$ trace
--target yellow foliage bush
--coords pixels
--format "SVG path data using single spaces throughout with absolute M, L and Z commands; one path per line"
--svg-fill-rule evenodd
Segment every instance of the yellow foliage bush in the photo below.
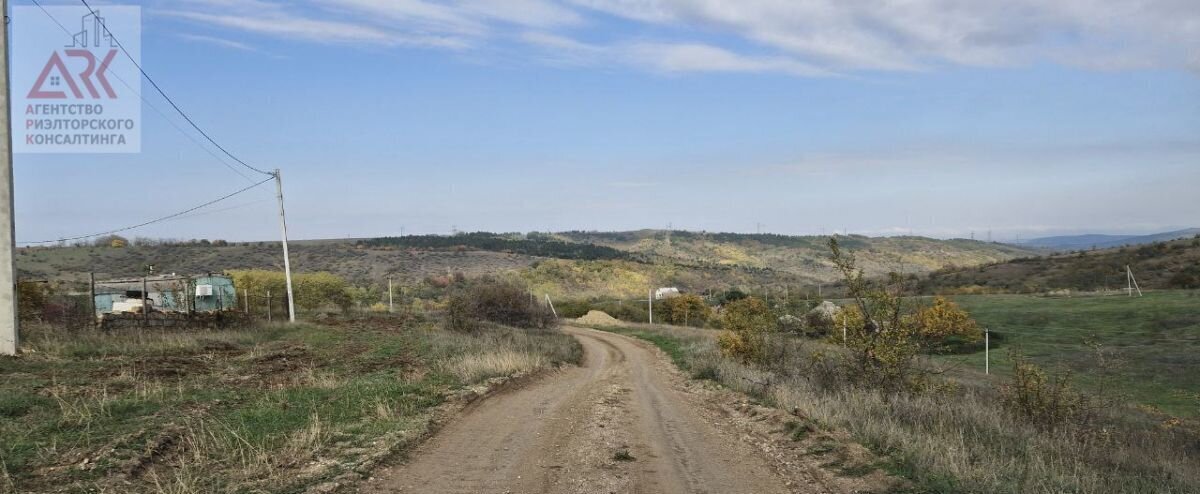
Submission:
M 702 326 L 710 318 L 711 310 L 703 298 L 693 294 L 687 294 L 660 301 L 661 309 L 656 307 L 656 316 L 660 309 L 664 321 L 673 325 L 689 325 Z
M 764 354 L 767 333 L 775 330 L 775 321 L 767 304 L 754 296 L 724 304 L 721 320 L 724 330 L 718 337 L 718 343 L 724 355 L 749 362 L 761 360 Z
M 338 276 L 327 272 L 318 272 L 314 273 L 293 273 L 293 288 L 296 307 L 305 310 L 315 310 L 332 306 L 344 309 L 349 307 L 351 300 L 348 290 L 349 286 L 345 280 Z M 239 294 L 246 290 L 253 297 L 266 297 L 268 290 L 274 299 L 283 300 L 286 296 L 286 280 L 283 272 L 262 270 L 231 270 L 226 273 L 232 278 Z

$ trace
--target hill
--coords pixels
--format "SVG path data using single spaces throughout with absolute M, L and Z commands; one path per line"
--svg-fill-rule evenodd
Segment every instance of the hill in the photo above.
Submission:
M 1026 247 L 1039 248 L 1062 251 L 1069 250 L 1078 250 L 1099 249 L 1124 246 L 1132 246 L 1188 238 L 1200 234 L 1200 227 L 1147 235 L 1122 235 L 1090 234 L 1071 236 L 1058 236 L 1033 239 L 1021 244 Z
M 625 232 L 564 232 L 555 235 L 569 241 L 605 246 L 655 259 L 668 260 L 678 264 L 708 266 L 740 266 L 768 269 L 801 277 L 816 282 L 828 283 L 840 279 L 829 259 L 828 237 L 651 230 Z M 874 237 L 851 235 L 840 238 L 842 245 L 855 253 L 861 267 L 870 275 L 881 275 L 891 271 L 921 274 L 952 266 L 973 266 L 1032 255 L 1038 251 L 1023 247 L 961 239 L 941 240 L 914 236 Z
M 361 285 L 378 285 L 389 277 L 402 284 L 460 272 L 469 276 L 504 273 L 520 278 L 533 288 L 555 295 L 639 297 L 648 286 L 671 285 L 696 291 L 734 287 L 749 289 L 829 283 L 838 277 L 827 259 L 826 238 L 671 231 L 646 230 L 630 232 L 568 232 L 552 234 L 474 233 L 451 236 L 412 236 L 349 240 L 292 241 L 293 269 L 300 271 L 330 271 Z M 18 266 L 22 279 L 86 281 L 89 271 L 101 278 L 142 276 L 146 265 L 153 264 L 157 273 L 200 273 L 239 269 L 281 269 L 281 250 L 278 242 L 204 242 L 151 243 L 118 248 L 93 246 L 19 248 Z M 850 235 L 842 243 L 855 250 L 863 267 L 872 275 L 894 270 L 921 274 L 950 266 L 972 266 L 1032 254 L 1031 250 L 1006 245 L 962 240 L 939 240 L 915 237 L 875 238 Z
M 1161 242 L 1135 247 L 1122 247 L 1040 257 L 1021 258 L 969 268 L 954 268 L 934 271 L 921 281 L 920 288 L 923 293 L 1035 293 L 1053 290 L 1100 291 L 1124 289 L 1126 285 L 1125 266 L 1130 266 L 1142 289 L 1200 288 L 1200 236 L 1193 238 Z

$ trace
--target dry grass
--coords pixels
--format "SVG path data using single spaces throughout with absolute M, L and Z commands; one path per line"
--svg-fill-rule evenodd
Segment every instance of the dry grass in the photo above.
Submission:
M 471 335 L 447 332 L 435 321 L 419 323 L 387 318 L 328 320 L 326 325 L 268 326 L 225 331 L 157 331 L 73 332 L 38 326 L 25 333 L 24 355 L 16 359 L 0 358 L 0 438 L 0 492 L 120 492 L 143 493 L 246 492 L 299 492 L 315 483 L 344 474 L 358 463 L 407 445 L 429 427 L 433 408 L 463 387 L 485 379 L 580 360 L 579 344 L 562 332 L 486 327 Z
M 818 362 L 838 352 L 838 348 L 792 339 L 776 341 L 776 357 L 769 368 L 752 367 L 722 358 L 715 343 L 715 331 L 695 329 L 641 326 L 635 330 L 609 329 L 644 337 L 664 347 L 677 363 L 695 376 L 708 376 L 731 388 L 756 396 L 772 405 L 797 412 L 826 427 L 850 431 L 857 440 L 894 459 L 894 470 L 912 479 L 924 490 L 941 492 L 1038 493 L 1078 492 L 1099 493 L 1173 493 L 1200 492 L 1200 437 L 1195 424 L 1146 415 L 1128 406 L 1106 410 L 1096 427 L 1065 427 L 1046 433 L 1003 410 L 995 383 L 973 374 L 956 380 L 956 387 L 924 394 L 887 393 L 848 386 L 834 371 Z
M 549 360 L 542 356 L 524 352 L 508 350 L 500 350 L 481 354 L 466 355 L 447 362 L 441 366 L 443 370 L 456 376 L 465 383 L 476 383 L 492 377 L 513 375 L 520 373 L 526 373 L 549 366 Z

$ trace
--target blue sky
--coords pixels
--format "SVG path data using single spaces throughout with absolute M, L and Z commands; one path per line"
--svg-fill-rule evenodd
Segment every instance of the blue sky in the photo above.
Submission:
M 143 2 L 142 64 L 175 100 L 223 145 L 254 166 L 283 169 L 292 238 L 320 238 L 479 230 L 504 231 L 663 228 L 726 231 L 814 234 L 836 231 L 877 235 L 993 236 L 1002 240 L 1083 231 L 1140 233 L 1200 225 L 1200 3 L 1180 0 L 978 2 L 966 0 L 863 1 L 571 0 L 422 1 L 418 0 L 180 0 Z M 146 106 L 140 155 L 16 155 L 17 241 L 44 240 L 120 227 L 207 201 L 248 184 L 173 127 L 158 111 Z M 266 186 L 195 215 L 130 233 L 141 237 L 271 239 L 278 237 L 272 188 Z M 149 102 L 182 127 L 178 117 L 143 83 Z

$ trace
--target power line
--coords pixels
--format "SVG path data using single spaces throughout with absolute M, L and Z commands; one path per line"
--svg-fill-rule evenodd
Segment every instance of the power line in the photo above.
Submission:
M 238 195 L 265 183 L 274 180 L 273 174 L 272 176 L 234 192 L 197 206 L 175 213 L 138 224 L 108 231 L 85 235 L 50 240 L 26 242 L 18 242 L 25 245 L 46 244 L 64 242 L 96 237 L 113 234 L 130 230 L 173 219 L 222 201 Z
M 218 143 L 194 122 L 165 92 L 131 55 L 115 35 L 108 29 L 106 24 L 101 19 L 101 25 L 110 38 L 161 96 L 199 133 L 209 142 L 227 156 L 243 166 L 249 169 L 264 175 L 273 176 L 273 174 L 250 165 L 234 155 Z M 86 0 L 80 0 L 93 16 L 100 20 L 99 16 Z
M 251 178 L 230 164 L 207 147 L 202 144 L 192 135 L 182 129 L 179 125 L 145 97 L 145 96 L 135 89 L 117 73 L 111 73 L 117 80 L 134 94 L 156 113 L 163 117 L 166 122 L 202 150 L 211 156 L 227 168 L 242 177 L 249 182 L 254 182 Z M 71 32 L 41 4 L 39 0 L 32 0 L 37 7 L 67 35 L 74 36 Z

